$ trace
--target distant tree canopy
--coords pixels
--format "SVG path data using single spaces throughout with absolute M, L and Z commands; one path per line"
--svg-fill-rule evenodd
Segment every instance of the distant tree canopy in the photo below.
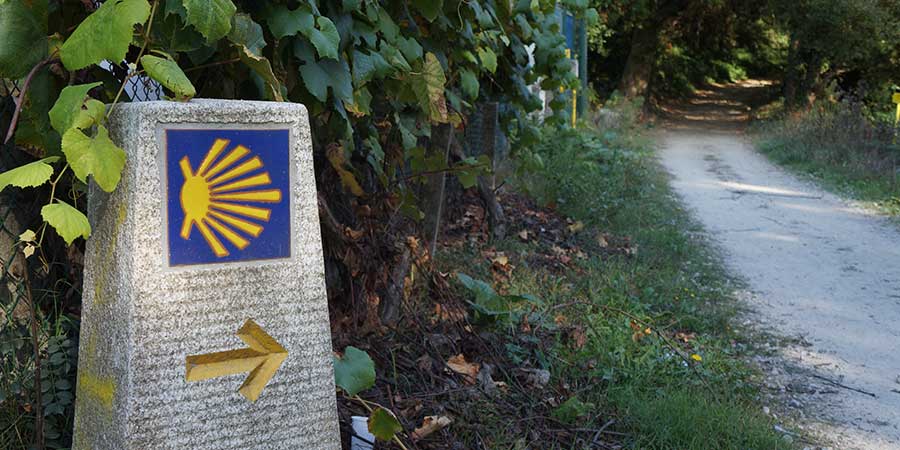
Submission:
M 900 3 L 893 0 L 771 0 L 764 2 L 749 0 L 592 0 L 590 4 L 598 10 L 601 20 L 588 30 L 593 56 L 590 69 L 595 88 L 607 92 L 617 88 L 625 97 L 645 97 L 652 93 L 677 94 L 709 81 L 732 81 L 750 76 L 776 78 L 783 82 L 786 103 L 791 107 L 802 106 L 834 80 L 845 89 L 860 90 L 862 94 L 883 99 L 900 79 Z

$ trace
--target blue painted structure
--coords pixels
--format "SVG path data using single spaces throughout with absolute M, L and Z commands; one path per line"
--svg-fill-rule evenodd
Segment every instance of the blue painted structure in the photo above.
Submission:
M 170 266 L 178 266 L 287 258 L 291 256 L 290 185 L 290 138 L 288 130 L 263 130 L 179 129 L 167 129 L 165 133 L 165 165 L 167 185 L 165 195 L 165 208 L 168 262 Z M 181 161 L 186 157 L 192 170 L 199 172 L 199 168 L 216 141 L 223 139 L 229 141 L 226 147 L 207 167 L 213 167 L 238 146 L 244 146 L 250 152 L 226 166 L 221 173 L 226 172 L 257 157 L 261 160 L 262 166 L 234 178 L 231 182 L 267 173 L 270 181 L 264 185 L 226 190 L 223 194 L 241 194 L 263 189 L 280 191 L 280 200 L 274 201 L 213 200 L 221 204 L 254 207 L 270 211 L 268 219 L 253 217 L 223 210 L 215 211 L 262 227 L 262 231 L 256 237 L 235 227 L 228 227 L 250 243 L 243 249 L 239 249 L 222 234 L 210 227 L 229 253 L 225 256 L 217 256 L 196 225 L 192 227 L 186 240 L 181 235 L 186 209 L 182 203 L 181 193 L 186 181 Z M 211 217 L 221 224 L 227 224 L 221 218 Z M 211 175 L 207 181 L 214 181 L 216 177 Z

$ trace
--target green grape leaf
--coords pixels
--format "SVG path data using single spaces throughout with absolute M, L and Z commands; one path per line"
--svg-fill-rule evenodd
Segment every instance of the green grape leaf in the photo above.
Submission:
M 348 395 L 352 396 L 373 386 L 375 381 L 375 367 L 373 361 L 366 352 L 351 346 L 347 346 L 342 357 L 334 357 L 333 361 L 335 376 L 335 382 L 338 387 L 345 391 Z
M 103 84 L 100 82 L 69 86 L 65 87 L 61 92 L 56 102 L 49 112 L 51 126 L 61 135 L 70 129 L 83 112 L 88 92 L 92 89 Z M 79 121 L 79 125 L 83 125 L 83 122 Z
M 101 123 L 106 111 L 106 106 L 98 100 L 91 98 L 89 98 L 85 101 L 83 109 L 76 114 L 72 123 L 72 127 L 82 129 L 86 129 L 97 123 Z
M 150 11 L 150 6 L 147 0 L 108 0 L 79 24 L 60 49 L 60 58 L 67 69 L 74 70 L 80 69 L 104 60 L 109 60 L 117 63 L 124 60 L 129 46 L 132 41 L 134 25 L 144 23 L 148 18 Z
M 376 71 L 371 55 L 355 50 L 352 52 L 352 67 L 353 81 L 358 85 L 363 85 L 371 80 Z
M 477 76 L 473 72 L 468 69 L 462 69 L 460 72 L 460 82 L 463 93 L 472 101 L 478 98 L 480 85 Z
M 379 407 L 373 411 L 368 420 L 368 430 L 378 439 L 384 441 L 390 441 L 398 432 L 402 431 L 402 426 L 394 414 L 390 411 L 384 408 Z
M 330 80 L 329 74 L 318 64 L 314 62 L 308 62 L 300 67 L 299 71 L 305 87 L 313 96 L 321 102 L 325 102 L 327 99 L 328 88 Z
M 98 125 L 96 135 L 92 137 L 84 134 L 82 130 L 73 127 L 64 133 L 62 139 L 62 149 L 77 178 L 86 183 L 89 175 L 93 177 L 102 190 L 112 193 L 120 179 L 122 170 L 126 160 L 125 152 L 110 140 L 107 129 L 103 125 Z
M 315 19 L 311 11 L 308 6 L 304 5 L 295 10 L 289 10 L 284 4 L 271 9 L 265 18 L 270 31 L 276 39 L 280 39 L 287 36 L 293 36 L 300 33 L 307 37 L 310 32 L 315 26 Z
M 354 11 L 358 9 L 362 0 L 342 0 L 342 10 L 349 13 Z
M 353 101 L 353 92 L 352 77 L 349 66 L 345 60 L 338 61 L 332 60 L 326 60 L 318 62 L 330 76 L 329 84 L 332 90 L 333 95 L 338 99 L 344 101 Z
M 396 117 L 396 122 L 401 134 L 401 142 L 405 150 L 409 151 L 411 157 L 415 152 L 418 139 L 416 135 L 410 130 L 415 129 L 415 118 L 411 120 L 399 117 Z
M 91 235 L 91 228 L 87 217 L 80 211 L 66 203 L 58 200 L 56 203 L 48 204 L 42 207 L 41 212 L 43 219 L 56 230 L 59 235 L 64 239 L 67 244 L 71 244 L 76 238 L 80 236 L 86 239 Z
M 443 0 L 413 0 L 412 3 L 413 8 L 417 10 L 430 22 L 434 21 L 442 11 L 443 7 Z
M 382 42 L 380 45 L 380 54 L 393 68 L 398 69 L 404 72 L 410 72 L 412 69 L 409 63 L 403 55 L 401 51 L 392 45 Z
M 309 31 L 308 37 L 314 46 L 320 58 L 338 59 L 338 49 L 340 41 L 340 36 L 333 22 L 328 18 L 324 16 L 320 16 L 317 20 L 318 27 Z
M 282 102 L 284 99 L 281 90 L 281 84 L 273 71 L 270 62 L 267 58 L 253 54 L 246 46 L 238 45 L 240 60 L 263 79 L 265 86 L 266 95 L 272 100 Z
M 419 42 L 413 38 L 399 38 L 397 46 L 407 61 L 412 61 L 420 59 L 423 54 L 423 49 Z
M 195 88 L 176 62 L 172 60 L 151 55 L 145 55 L 140 59 L 141 64 L 151 78 L 155 80 L 174 93 L 178 101 L 186 101 L 193 97 L 196 93 Z
M 227 35 L 231 29 L 231 21 L 236 11 L 236 7 L 231 0 L 184 0 L 183 2 L 186 13 L 186 22 L 191 25 L 201 33 L 206 38 L 208 42 L 213 42 Z
M 152 29 L 152 41 L 154 45 L 158 50 L 162 50 L 170 54 L 196 51 L 201 48 L 206 44 L 206 40 L 197 30 L 192 27 L 186 26 L 182 15 L 174 14 L 164 15 L 155 17 Z
M 484 47 L 482 47 L 477 50 L 478 56 L 482 64 L 486 69 L 492 73 L 495 73 L 497 68 L 497 59 L 496 55 L 492 49 Z
M 377 25 L 379 30 L 382 33 L 385 40 L 390 43 L 395 43 L 397 40 L 400 33 L 400 28 L 393 20 L 388 12 L 383 8 L 378 8 L 378 16 Z
M 22 188 L 39 186 L 49 181 L 54 171 L 50 163 L 57 161 L 60 157 L 49 157 L 40 160 L 25 164 L 2 173 L 0 173 L 0 191 L 11 185 Z
M 53 130 L 48 113 L 56 98 L 46 93 L 52 92 L 56 77 L 48 70 L 41 70 L 34 77 L 24 100 L 14 138 L 17 145 L 34 148 L 45 155 L 59 155 L 60 137 L 58 133 Z
M 251 19 L 250 15 L 243 13 L 234 14 L 232 21 L 232 27 L 227 39 L 234 43 L 245 46 L 253 54 L 257 56 L 262 56 L 262 50 L 266 45 L 262 27 Z
M 182 18 L 186 17 L 186 12 L 182 0 L 167 0 L 164 4 L 164 8 L 163 13 L 166 17 L 170 15 L 176 15 Z
M 333 60 L 329 59 L 316 61 L 311 48 L 308 43 L 298 39 L 294 46 L 294 55 L 306 63 L 298 68 L 305 87 L 315 98 L 322 102 L 326 102 L 328 89 L 330 87 L 335 98 L 348 103 L 354 102 L 353 79 L 347 60 Z
M 588 414 L 595 408 L 595 404 L 582 402 L 577 396 L 573 396 L 564 402 L 552 412 L 552 417 L 553 417 L 563 423 L 571 425 L 575 423 L 579 418 Z
M 420 74 L 415 76 L 412 80 L 412 88 L 423 110 L 428 112 L 429 119 L 433 122 L 438 123 L 444 123 L 448 121 L 448 113 L 444 91 L 446 82 L 446 78 L 440 62 L 434 54 L 429 52 L 426 55 L 424 63 Z
M 26 75 L 32 67 L 38 63 L 47 53 L 47 38 L 42 26 L 30 7 L 25 6 L 21 0 L 8 0 L 4 2 L 0 1 L 0 55 L 0 78 L 17 79 Z
M 469 5 L 475 13 L 478 24 L 483 28 L 490 28 L 494 23 L 493 17 L 490 12 L 486 10 L 477 2 L 468 2 Z
M 457 178 L 464 189 L 468 189 L 475 186 L 477 183 L 477 179 L 478 175 L 477 172 L 464 170 L 461 170 L 456 173 Z

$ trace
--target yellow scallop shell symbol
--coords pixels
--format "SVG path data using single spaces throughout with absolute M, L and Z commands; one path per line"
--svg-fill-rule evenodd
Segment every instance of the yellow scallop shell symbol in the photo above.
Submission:
M 193 171 L 188 156 L 183 157 L 179 163 L 185 181 L 181 189 L 180 200 L 184 215 L 180 237 L 189 240 L 192 229 L 196 227 L 213 252 L 218 257 L 226 257 L 230 253 L 219 237 L 226 240 L 241 251 L 251 244 L 246 236 L 257 237 L 263 232 L 263 226 L 258 222 L 268 222 L 272 211 L 258 204 L 279 203 L 283 195 L 279 189 L 264 189 L 272 183 L 268 172 L 258 172 L 265 167 L 258 156 L 247 157 L 251 153 L 249 149 L 238 144 L 219 159 L 231 142 L 226 139 L 217 139 L 210 148 L 197 170 Z

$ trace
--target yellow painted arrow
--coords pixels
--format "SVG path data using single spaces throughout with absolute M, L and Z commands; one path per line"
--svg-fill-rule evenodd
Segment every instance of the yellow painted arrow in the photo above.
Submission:
M 252 320 L 248 319 L 236 334 L 250 348 L 190 356 L 186 356 L 186 382 L 197 381 L 224 376 L 250 372 L 238 391 L 251 402 L 256 401 L 266 385 L 286 358 L 288 354 L 287 350 Z

